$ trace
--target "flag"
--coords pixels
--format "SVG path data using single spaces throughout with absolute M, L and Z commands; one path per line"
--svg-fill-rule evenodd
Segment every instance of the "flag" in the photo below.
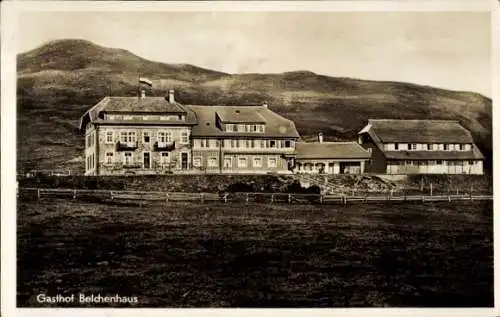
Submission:
M 145 84 L 149 86 L 150 87 L 152 87 L 152 81 L 146 78 L 141 78 L 143 77 L 139 78 L 139 83 L 141 84 Z

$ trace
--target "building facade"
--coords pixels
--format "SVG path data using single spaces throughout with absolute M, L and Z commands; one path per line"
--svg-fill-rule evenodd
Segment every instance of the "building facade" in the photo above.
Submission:
M 474 142 L 471 133 L 457 121 L 449 120 L 392 120 L 388 119 L 378 120 L 372 119 L 358 134 L 358 143 L 371 152 L 371 159 L 366 167 L 367 171 L 373 173 L 398 174 L 483 174 L 483 162 L 484 158 Z

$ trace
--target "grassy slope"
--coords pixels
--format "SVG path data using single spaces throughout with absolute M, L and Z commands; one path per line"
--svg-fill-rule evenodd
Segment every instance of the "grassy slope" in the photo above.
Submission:
M 491 157 L 491 123 L 492 119 L 491 100 L 475 93 L 451 91 L 405 83 L 368 81 L 348 78 L 335 78 L 302 71 L 277 74 L 242 74 L 232 75 L 187 65 L 176 65 L 153 62 L 140 58 L 125 50 L 106 48 L 81 40 L 63 40 L 53 42 L 18 56 L 18 153 L 20 168 L 83 167 L 83 162 L 67 163 L 72 159 L 81 155 L 84 141 L 77 131 L 78 118 L 105 95 L 135 95 L 137 76 L 145 76 L 156 80 L 165 79 L 160 88 L 151 94 L 164 95 L 167 89 L 173 88 L 177 90 L 177 98 L 180 102 L 198 104 L 258 104 L 265 100 L 269 101 L 273 110 L 295 121 L 301 135 L 306 139 L 312 138 L 319 131 L 325 132 L 327 139 L 351 139 L 369 118 L 404 118 L 411 119 L 424 118 L 457 119 L 470 129 L 486 155 Z
M 81 292 L 105 295 L 139 296 L 139 306 L 158 307 L 345 307 L 363 306 L 426 307 L 491 307 L 493 303 L 492 203 L 447 203 L 438 205 L 406 204 L 390 209 L 383 205 L 351 206 L 244 205 L 222 204 L 177 204 L 144 208 L 106 205 L 69 200 L 46 200 L 41 203 L 24 201 L 18 204 L 18 306 L 36 306 L 35 295 L 42 293 L 62 295 Z

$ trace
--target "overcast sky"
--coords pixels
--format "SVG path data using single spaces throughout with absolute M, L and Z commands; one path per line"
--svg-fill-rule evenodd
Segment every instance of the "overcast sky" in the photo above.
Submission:
M 50 40 L 65 38 L 87 39 L 100 45 L 126 49 L 144 58 L 169 63 L 187 63 L 230 73 L 257 72 L 267 73 L 300 70 L 307 70 L 326 75 L 378 80 L 402 81 L 451 89 L 476 91 L 491 97 L 490 52 L 490 15 L 486 12 L 269 12 L 154 12 L 103 13 L 85 12 L 76 13 L 62 12 L 34 12 L 23 14 L 19 20 L 18 47 L 20 52 L 30 50 Z

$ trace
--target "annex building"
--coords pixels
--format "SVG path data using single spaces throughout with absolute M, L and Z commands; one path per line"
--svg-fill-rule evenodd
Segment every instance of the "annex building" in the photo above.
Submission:
M 484 158 L 474 142 L 471 133 L 457 121 L 449 120 L 413 120 L 373 119 L 358 133 L 358 143 L 372 152 L 371 159 L 366 167 L 367 172 L 383 174 L 483 174 L 483 164 Z

